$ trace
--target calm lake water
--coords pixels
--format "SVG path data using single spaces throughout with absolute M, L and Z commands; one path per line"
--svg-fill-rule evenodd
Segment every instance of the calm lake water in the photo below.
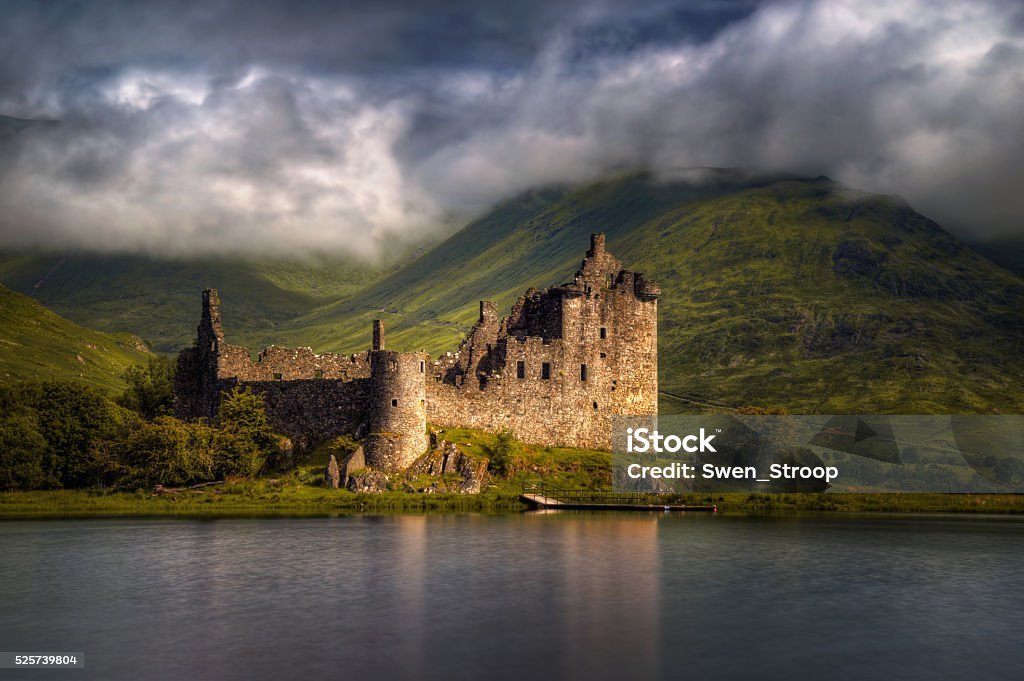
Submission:
M 85 651 L 86 669 L 21 672 L 0 669 L 0 678 L 121 679 L 529 679 L 821 679 L 1021 679 L 1024 663 L 1024 522 L 1013 518 L 859 517 L 762 518 L 572 513 L 495 516 L 451 515 L 273 519 L 0 521 L 0 651 Z

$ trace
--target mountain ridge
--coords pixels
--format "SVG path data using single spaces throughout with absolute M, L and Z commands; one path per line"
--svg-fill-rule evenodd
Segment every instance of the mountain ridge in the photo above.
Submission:
M 752 175 L 712 168 L 698 179 L 661 180 L 643 172 L 624 173 L 582 186 L 541 188 L 510 199 L 400 268 L 345 280 L 350 289 L 328 298 L 307 297 L 289 311 L 287 299 L 276 302 L 277 318 L 245 286 L 220 291 L 227 339 L 256 351 L 268 343 L 313 347 L 318 351 L 354 352 L 368 348 L 371 319 L 384 318 L 391 348 L 439 353 L 454 350 L 476 318 L 479 299 L 495 300 L 502 315 L 528 287 L 545 288 L 568 280 L 580 263 L 591 232 L 605 232 L 609 250 L 628 267 L 662 283 L 659 336 L 663 410 L 764 405 L 811 413 L 912 413 L 1019 412 L 1024 399 L 1019 385 L 1024 374 L 1024 279 L 986 260 L 898 197 L 858 191 L 824 177 Z M 182 338 L 190 338 L 198 316 L 199 291 L 211 283 L 196 281 L 194 290 L 177 292 Z M 12 267 L 0 260 L 0 278 Z
M 323 349 L 352 351 L 366 347 L 370 318 L 383 317 L 390 323 L 389 344 L 404 350 L 453 351 L 464 330 L 476 319 L 476 299 L 495 299 L 503 311 L 529 286 L 548 287 L 568 279 L 578 264 L 591 231 L 606 231 L 609 250 L 629 268 L 659 280 L 663 288 L 660 336 L 663 392 L 685 397 L 683 402 L 666 399 L 666 409 L 708 404 L 735 406 L 769 404 L 807 412 L 883 411 L 887 412 L 1020 411 L 1021 345 L 1024 280 L 982 258 L 899 198 L 854 190 L 823 177 L 769 182 L 735 191 L 689 195 L 678 187 L 659 185 L 645 175 L 631 175 L 560 194 L 528 217 L 518 212 L 473 249 L 474 258 L 453 263 L 449 257 L 480 226 L 502 218 L 501 208 L 421 257 L 413 268 L 397 272 L 351 298 L 300 318 L 290 341 L 319 340 Z M 1001 343 L 1005 350 L 993 352 L 989 342 Z

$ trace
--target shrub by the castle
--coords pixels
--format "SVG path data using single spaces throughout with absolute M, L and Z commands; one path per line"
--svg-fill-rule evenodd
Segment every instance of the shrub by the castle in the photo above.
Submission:
M 214 436 L 213 429 L 202 423 L 187 424 L 171 417 L 159 417 L 152 422 L 145 423 L 128 437 L 124 444 L 125 457 L 129 466 L 128 482 L 138 485 L 183 485 L 212 480 L 214 471 Z
M 159 417 L 153 421 L 146 423 L 129 437 L 123 446 L 124 458 L 128 464 L 127 473 L 123 481 L 127 486 L 148 486 L 158 484 L 169 486 L 187 485 L 233 477 L 255 477 L 263 467 L 266 459 L 265 451 L 248 435 L 243 432 L 211 426 L 203 422 L 186 423 L 172 417 Z
M 488 468 L 493 474 L 504 477 L 510 476 L 522 469 L 523 453 L 522 443 L 517 440 L 514 432 L 508 429 L 503 429 L 496 434 L 494 444 L 486 447 L 486 451 L 489 456 Z
M 129 386 L 117 400 L 118 404 L 138 413 L 149 420 L 162 416 L 172 415 L 174 403 L 173 385 L 176 363 L 172 358 L 159 356 L 150 359 L 146 366 L 133 366 L 126 370 L 122 377 Z
M 247 477 L 255 475 L 266 465 L 274 469 L 287 467 L 291 462 L 283 460 L 285 449 L 279 445 L 279 438 L 273 431 L 269 423 L 262 396 L 253 393 L 241 388 L 237 388 L 223 398 L 216 422 L 219 431 L 218 448 L 218 471 L 225 476 L 236 475 Z

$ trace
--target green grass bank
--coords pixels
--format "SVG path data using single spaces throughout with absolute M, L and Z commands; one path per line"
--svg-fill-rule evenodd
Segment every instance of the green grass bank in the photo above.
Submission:
M 472 458 L 501 461 L 501 468 L 479 494 L 401 492 L 406 483 L 420 490 L 434 481 L 446 481 L 443 476 L 394 476 L 389 491 L 378 493 L 358 493 L 324 486 L 323 472 L 331 450 L 327 447 L 314 451 L 291 472 L 250 480 L 229 480 L 221 484 L 158 494 L 151 489 L 130 490 L 96 489 L 0 492 L 0 519 L 121 516 L 156 517 L 181 516 L 314 516 L 390 513 L 518 513 L 529 509 L 519 498 L 525 482 L 539 480 L 556 488 L 603 490 L 611 487 L 611 453 L 604 451 L 532 446 L 519 443 L 498 455 L 499 442 L 495 434 L 465 429 L 447 429 L 440 434 Z M 835 493 L 747 493 L 693 494 L 664 496 L 665 501 L 694 505 L 714 503 L 724 514 L 762 514 L 820 512 L 855 513 L 979 513 L 1024 514 L 1024 495 L 1001 494 Z

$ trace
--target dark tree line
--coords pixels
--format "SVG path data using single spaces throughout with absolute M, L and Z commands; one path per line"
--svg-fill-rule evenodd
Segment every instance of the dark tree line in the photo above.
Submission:
M 225 396 L 218 417 L 213 421 L 184 422 L 173 418 L 173 360 L 157 357 L 144 367 L 133 367 L 123 375 L 129 387 L 115 401 L 86 384 L 68 381 L 21 383 L 0 388 L 0 490 L 102 487 L 137 488 L 156 484 L 181 485 L 234 477 L 252 477 L 269 468 L 282 465 L 285 440 L 272 432 L 260 397 L 239 389 Z

